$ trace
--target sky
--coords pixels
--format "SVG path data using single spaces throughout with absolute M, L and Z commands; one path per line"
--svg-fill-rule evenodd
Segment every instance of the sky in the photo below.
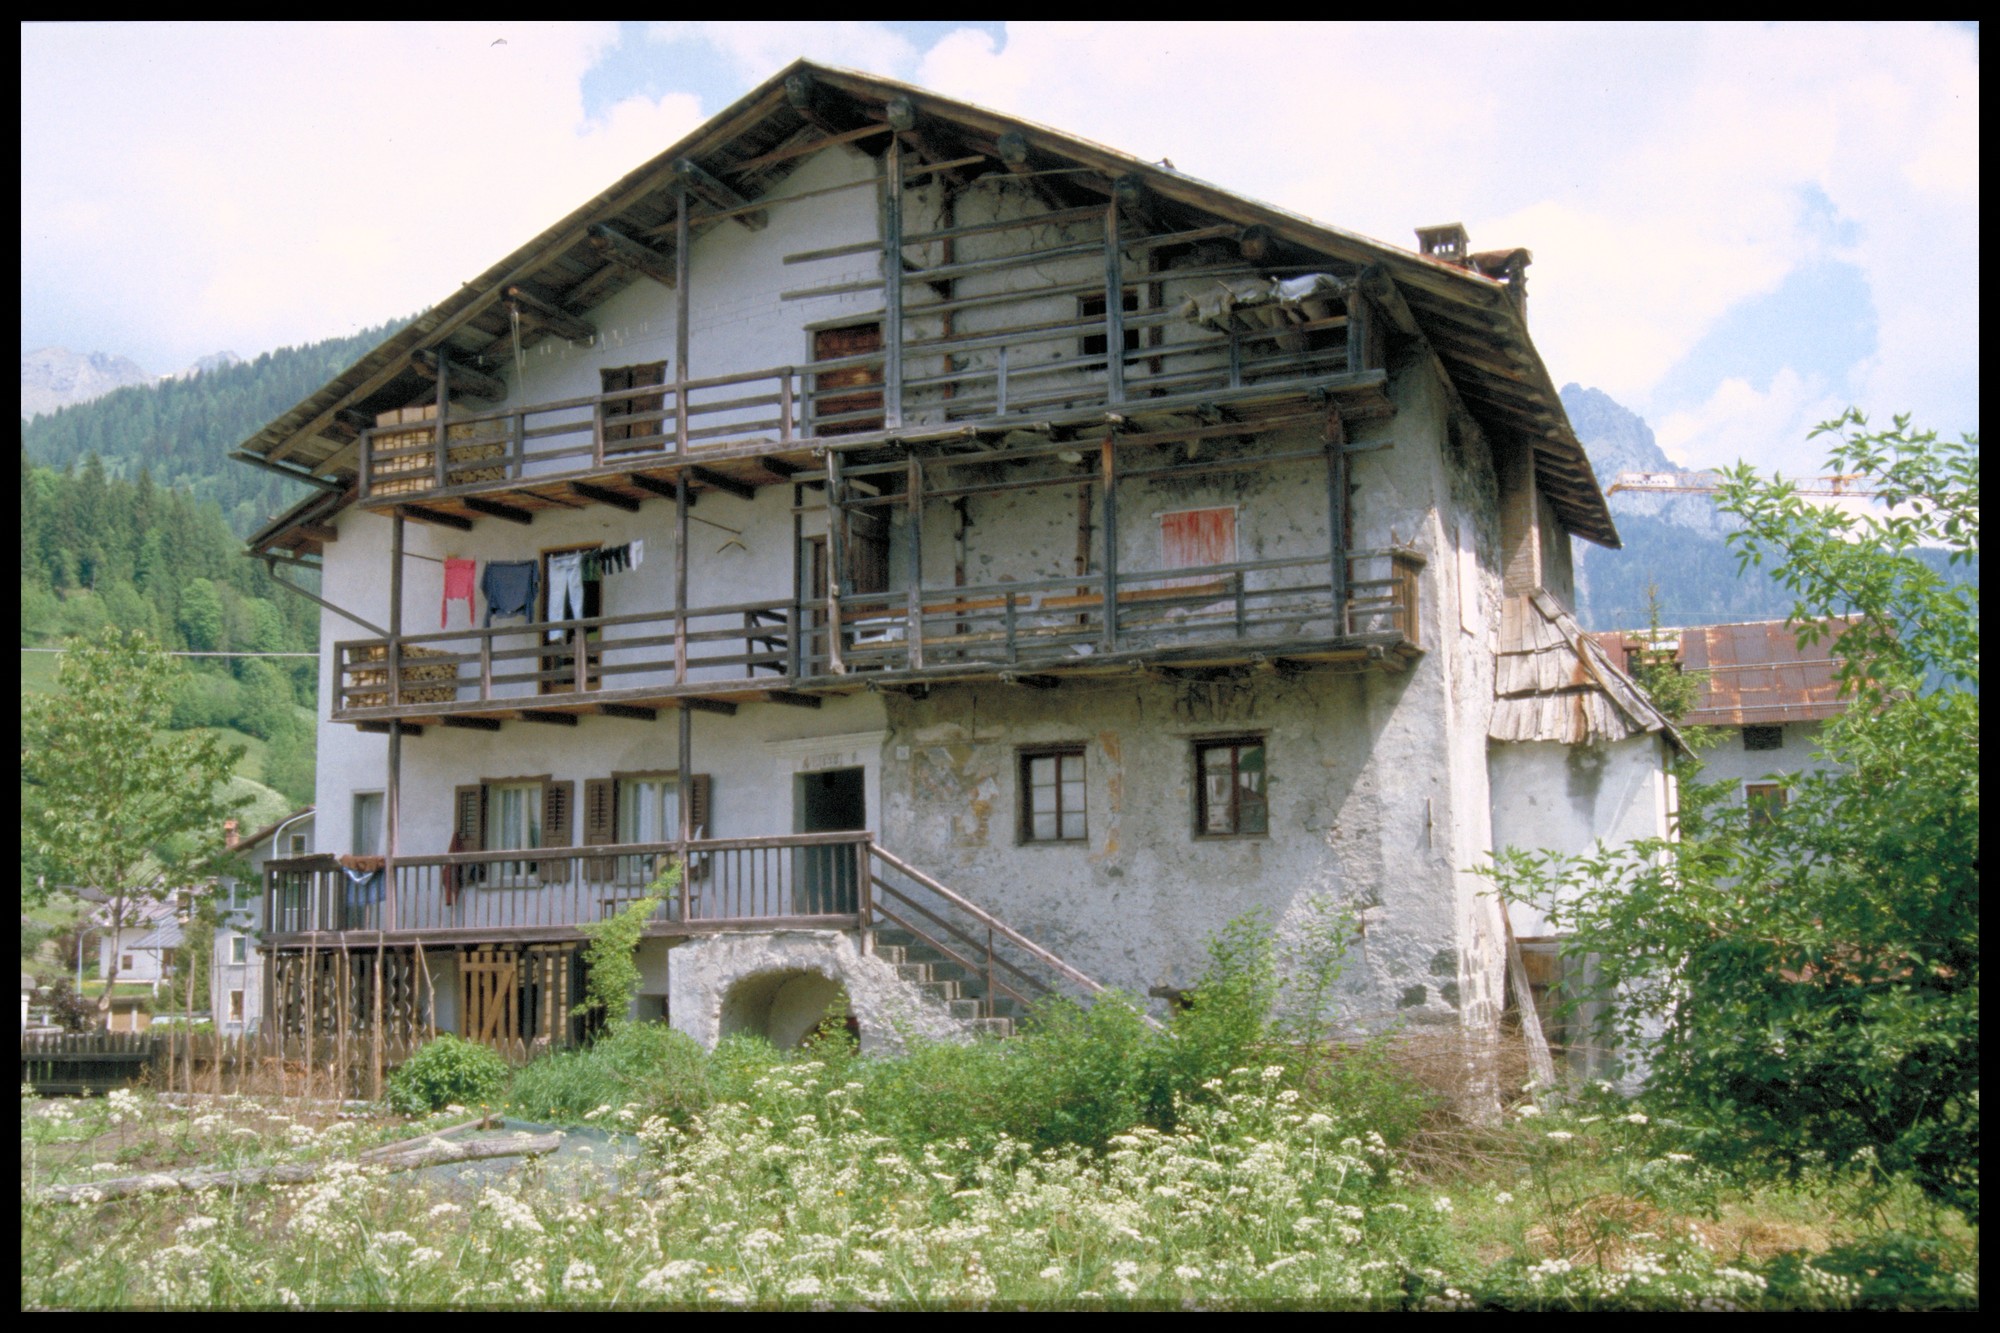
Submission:
M 1964 26 L 1115 25 L 902 23 L 27 25 L 22 30 L 22 346 L 116 353 L 163 374 L 223 348 L 244 355 L 356 331 L 430 306 L 798 56 L 887 76 L 1066 131 L 1354 232 L 1413 249 L 1416 226 L 1462 221 L 1476 250 L 1529 247 L 1529 327 L 1554 381 L 1598 387 L 1647 419 L 1670 455 L 1694 467 L 1746 460 L 1791 474 L 1818 472 L 1825 451 L 1805 435 L 1849 402 L 1953 435 L 1977 431 L 1978 31 Z

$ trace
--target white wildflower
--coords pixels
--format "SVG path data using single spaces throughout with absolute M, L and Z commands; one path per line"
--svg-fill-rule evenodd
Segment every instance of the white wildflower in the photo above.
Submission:
M 598 1276 L 594 1265 L 582 1259 L 572 1259 L 567 1266 L 561 1281 L 562 1289 L 567 1292 L 586 1293 L 602 1291 L 604 1284 Z

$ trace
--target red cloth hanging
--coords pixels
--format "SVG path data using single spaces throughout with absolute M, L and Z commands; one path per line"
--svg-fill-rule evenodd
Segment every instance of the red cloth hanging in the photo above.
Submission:
M 466 605 L 469 624 L 473 614 L 473 600 L 476 570 L 476 561 L 468 559 L 445 559 L 443 563 L 444 569 L 444 591 L 441 606 L 441 628 L 448 628 L 449 605 L 452 600 L 463 600 Z

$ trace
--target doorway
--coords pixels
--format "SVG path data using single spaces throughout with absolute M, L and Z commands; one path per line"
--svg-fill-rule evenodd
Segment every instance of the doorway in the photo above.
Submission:
M 795 829 L 802 833 L 857 831 L 867 828 L 865 768 L 847 767 L 800 773 L 795 776 Z M 799 848 L 795 872 L 794 911 L 800 915 L 851 914 L 858 911 L 859 867 L 853 843 L 828 846 Z

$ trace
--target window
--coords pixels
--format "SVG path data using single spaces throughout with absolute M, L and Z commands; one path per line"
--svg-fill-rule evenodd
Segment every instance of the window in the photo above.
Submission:
M 663 419 L 664 395 L 638 395 L 604 403 L 603 407 L 605 450 L 607 454 L 665 449 L 668 443 L 651 437 L 672 433 L 676 427 Z M 600 370 L 602 393 L 607 394 L 665 384 L 666 361 Z M 645 418 L 635 421 L 624 418 Z
M 672 843 L 679 839 L 681 782 L 674 771 L 618 773 L 607 778 L 586 780 L 584 787 L 583 842 L 586 846 Z M 587 863 L 587 879 L 642 884 L 653 878 L 656 857 L 643 856 L 623 858 L 596 858 Z M 712 836 L 709 794 L 712 782 L 707 774 L 694 774 L 689 783 L 691 835 L 698 840 Z
M 1743 748 L 1747 751 L 1777 751 L 1783 748 L 1783 726 L 1763 726 L 1743 726 L 1742 731 Z
M 1078 310 L 1079 318 L 1103 320 L 1107 305 L 1104 294 L 1096 293 L 1079 298 Z M 1107 348 L 1107 335 L 1103 333 L 1086 334 L 1080 339 L 1079 352 L 1083 357 L 1100 357 L 1105 355 Z M 1123 331 L 1122 347 L 1127 354 L 1140 349 L 1140 330 L 1127 326 Z M 1125 289 L 1122 295 L 1121 306 L 1125 313 L 1135 313 L 1140 309 L 1139 294 L 1136 289 Z
M 307 835 L 300 833 L 288 834 L 288 855 L 295 858 L 304 856 L 307 851 Z
M 1025 842 L 1066 842 L 1087 840 L 1086 795 L 1083 747 L 1022 752 L 1020 759 L 1020 841 Z
M 231 989 L 228 994 L 228 1013 L 229 1021 L 240 1023 L 244 1020 L 244 991 L 240 989 Z
M 1745 795 L 1749 813 L 1749 821 L 1752 827 L 1768 826 L 1774 823 L 1787 803 L 1788 795 L 1784 784 L 1773 782 L 1758 782 L 1745 784 Z
M 134 959 L 132 954 L 127 953 L 121 955 L 120 966 L 120 971 L 130 971 L 134 969 Z
M 815 423 L 813 433 L 819 437 L 878 431 L 884 426 L 883 363 L 879 358 L 866 363 L 813 372 L 809 410 Z M 817 331 L 813 334 L 812 355 L 814 363 L 872 356 L 883 349 L 882 326 L 872 323 Z
M 247 962 L 247 937 L 240 935 L 233 935 L 230 940 L 230 950 L 229 961 L 233 964 L 243 964 Z
M 1195 752 L 1197 774 L 1196 795 L 1196 836 L 1262 835 L 1268 832 L 1265 748 L 1261 738 L 1238 738 L 1196 743 Z
M 459 849 L 467 851 L 570 847 L 574 783 L 542 776 L 493 780 L 457 787 L 454 797 L 454 838 Z M 539 878 L 541 883 L 561 882 L 567 877 L 568 859 L 564 857 L 540 861 L 510 861 L 488 867 L 475 863 L 464 868 L 458 878 L 459 887 L 476 883 L 503 886 Z
M 383 854 L 385 809 L 383 792 L 356 792 L 353 798 L 352 846 L 354 856 L 374 856 Z

